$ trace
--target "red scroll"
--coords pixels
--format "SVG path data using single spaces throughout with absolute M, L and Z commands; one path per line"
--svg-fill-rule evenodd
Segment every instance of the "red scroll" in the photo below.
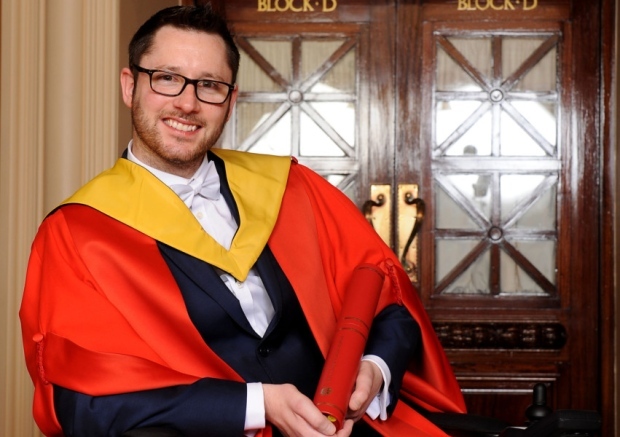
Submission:
M 342 428 L 357 374 L 379 298 L 383 283 L 384 273 L 372 264 L 361 264 L 354 271 L 345 293 L 345 298 L 334 338 L 330 347 L 314 398 L 314 403 L 339 430 Z

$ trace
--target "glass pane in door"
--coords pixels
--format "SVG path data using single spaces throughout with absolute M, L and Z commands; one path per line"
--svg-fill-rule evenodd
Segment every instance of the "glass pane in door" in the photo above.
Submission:
M 355 195 L 359 169 L 358 124 L 359 105 L 357 76 L 358 40 L 354 37 L 326 37 L 317 35 L 289 33 L 278 35 L 270 34 L 269 38 L 252 37 L 237 33 L 237 42 L 242 56 L 239 74 L 239 95 L 235 109 L 222 143 L 223 147 L 262 153 L 297 156 L 300 162 L 312 168 L 351 197 Z
M 436 50 L 432 152 L 434 188 L 435 294 L 502 297 L 515 295 L 548 296 L 556 294 L 557 184 L 561 164 L 557 137 L 559 99 L 557 91 L 558 70 L 557 53 L 558 36 L 553 34 L 530 36 L 488 32 L 483 36 L 464 37 L 438 33 L 434 34 Z

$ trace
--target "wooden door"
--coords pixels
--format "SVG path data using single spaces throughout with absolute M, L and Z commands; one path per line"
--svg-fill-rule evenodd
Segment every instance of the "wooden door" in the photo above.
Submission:
M 587 13 L 595 13 L 596 4 L 588 3 L 587 12 L 568 2 L 517 2 L 459 2 L 457 7 L 431 1 L 420 7 L 401 5 L 399 17 L 409 35 L 399 35 L 399 40 L 417 41 L 419 57 L 399 60 L 399 82 L 414 90 L 419 102 L 401 109 L 398 125 L 414 119 L 415 130 L 397 129 L 398 157 L 417 154 L 420 159 L 397 159 L 398 181 L 418 177 L 427 212 L 420 242 L 421 294 L 458 377 L 470 410 L 510 420 L 524 420 L 522 413 L 531 401 L 530 387 L 539 380 L 547 384 L 550 404 L 555 408 L 598 408 L 600 389 L 596 383 L 599 373 L 597 228 L 599 224 L 597 173 L 599 165 L 589 157 L 598 155 L 597 131 L 593 116 L 597 109 L 597 50 L 598 38 Z M 417 13 L 419 25 L 414 31 L 404 25 Z
M 609 399 L 610 388 L 600 384 L 612 371 L 601 362 L 600 307 L 602 301 L 600 249 L 601 216 L 599 106 L 601 83 L 599 75 L 601 34 L 598 26 L 599 2 L 572 2 L 568 0 L 399 0 L 231 0 L 216 2 L 231 20 L 242 55 L 239 101 L 221 147 L 297 156 L 301 162 L 315 169 L 355 201 L 403 261 L 422 298 L 455 371 L 471 412 L 500 418 L 522 425 L 534 383 L 545 382 L 547 387 L 550 407 L 602 410 L 601 399 Z M 418 235 L 409 242 L 413 225 L 425 211 Z

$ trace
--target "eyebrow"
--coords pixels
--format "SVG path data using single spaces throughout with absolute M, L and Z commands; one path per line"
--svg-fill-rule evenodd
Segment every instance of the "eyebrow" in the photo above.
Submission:
M 218 75 L 210 73 L 204 73 L 195 79 L 202 80 L 212 80 L 224 82 L 229 83 L 225 79 Z M 172 66 L 162 66 L 158 67 L 151 68 L 157 70 L 165 71 L 185 76 L 187 76 L 181 72 L 178 67 Z

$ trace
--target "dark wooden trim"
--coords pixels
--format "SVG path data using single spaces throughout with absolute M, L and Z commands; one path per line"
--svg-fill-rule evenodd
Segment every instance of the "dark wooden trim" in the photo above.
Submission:
M 618 308 L 618 291 L 615 284 L 620 269 L 616 253 L 620 245 L 620 235 L 615 232 L 619 218 L 618 199 L 619 186 L 618 188 L 617 138 L 618 134 L 617 125 L 618 120 L 617 103 L 618 82 L 617 69 L 618 56 L 617 17 L 618 12 L 615 0 L 602 0 L 601 15 L 601 101 L 600 113 L 602 117 L 600 132 L 602 156 L 601 181 L 602 185 L 600 261 L 601 265 L 600 329 L 601 365 L 600 373 L 601 397 L 601 411 L 603 418 L 602 435 L 618 435 L 620 431 L 618 424 L 618 408 L 617 401 L 618 379 L 614 370 L 618 362 L 617 323 L 615 315 Z
M 499 321 L 497 322 L 444 322 L 434 322 L 433 326 L 442 345 L 446 349 L 475 349 L 482 350 L 491 349 L 500 350 L 504 349 L 517 350 L 560 350 L 566 345 L 566 329 L 562 324 L 558 323 L 511 322 Z
M 563 249 L 562 253 L 570 257 L 569 284 L 600 284 L 600 266 L 597 254 L 600 244 L 596 234 L 601 224 L 599 207 L 601 196 L 600 178 L 590 176 L 601 172 L 599 130 L 601 116 L 598 105 L 592 97 L 600 95 L 600 76 L 599 72 L 600 52 L 600 4 L 579 2 L 572 2 L 572 37 L 565 40 L 571 47 L 572 56 L 570 60 L 573 74 L 572 94 L 570 103 L 571 131 L 569 135 L 571 152 L 571 163 L 567 163 L 567 170 L 572 172 L 572 200 L 570 218 L 571 245 Z M 572 288 L 569 306 L 580 312 L 580 317 L 572 318 L 568 330 L 569 338 L 596 332 L 600 327 L 598 322 L 600 309 L 596 303 L 602 293 L 595 289 L 578 289 Z M 567 382 L 569 386 L 563 392 L 574 409 L 588 409 L 599 404 L 601 387 L 597 390 L 587 389 L 580 377 L 580 372 L 572 372 Z M 600 355 L 602 347 L 595 341 L 580 341 L 580 351 L 574 350 L 570 366 L 581 369 L 590 369 Z M 572 114 L 581 114 L 578 122 Z M 589 38 L 582 37 L 589 34 Z

